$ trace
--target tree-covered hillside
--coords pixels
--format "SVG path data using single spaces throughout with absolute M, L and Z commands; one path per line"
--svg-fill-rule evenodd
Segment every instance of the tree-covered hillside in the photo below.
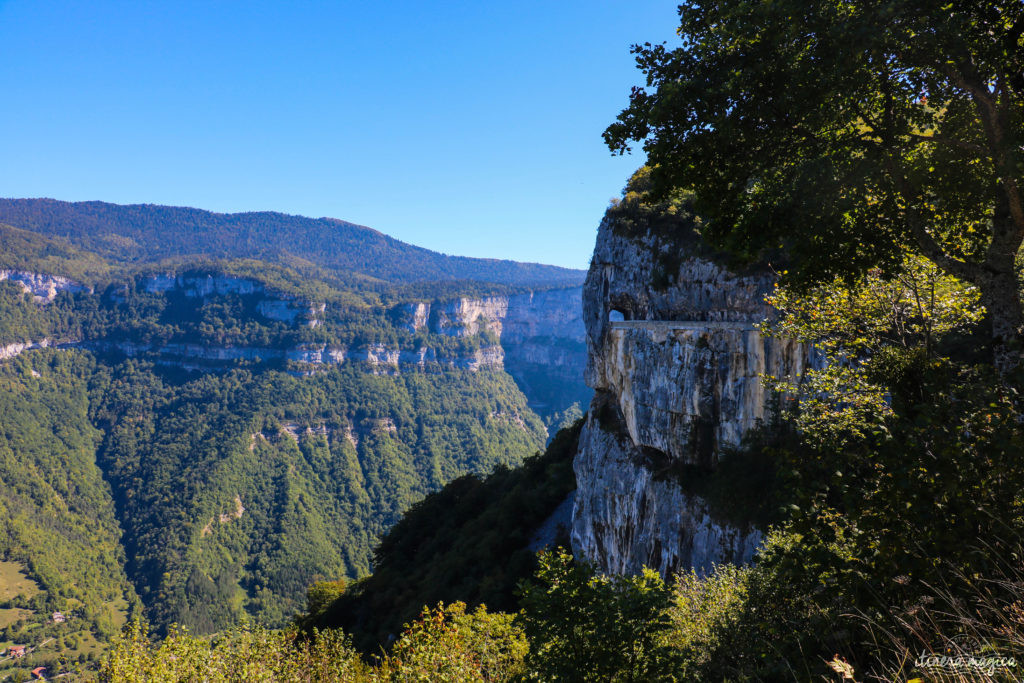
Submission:
M 99 655 L 96 643 L 116 634 L 137 598 L 125 571 L 125 555 L 121 542 L 121 530 L 110 489 L 95 459 L 103 435 L 90 420 L 90 385 L 98 368 L 89 354 L 46 351 L 22 356 L 0 365 L 0 516 L 0 565 L 22 568 L 39 589 L 30 591 L 31 582 L 17 585 L 17 574 L 0 570 L 0 652 L 14 645 L 36 646 L 51 640 L 32 661 L 45 663 L 62 655 L 71 660 Z M 61 612 L 67 619 L 64 624 L 54 624 L 53 612 Z M 0 679 L 5 676 L 5 663 L 0 660 Z
M 517 604 L 516 587 L 536 570 L 535 550 L 548 543 L 568 544 L 568 529 L 551 515 L 566 506 L 576 483 L 571 464 L 577 450 L 582 419 L 559 431 L 544 453 L 527 459 L 519 469 L 500 468 L 488 476 L 464 475 L 410 508 L 380 542 L 373 554 L 373 575 L 348 586 L 338 599 L 312 610 L 304 619 L 305 626 L 342 628 L 356 637 L 358 647 L 369 654 L 378 652 L 428 605 L 464 601 L 472 607 L 486 605 L 493 610 L 514 611 Z M 551 521 L 550 534 L 538 533 L 546 521 Z
M 543 446 L 547 433 L 514 381 L 502 368 L 405 367 L 383 373 L 364 363 L 336 364 L 307 376 L 248 362 L 214 365 L 197 372 L 149 353 L 134 359 L 116 351 L 95 354 L 73 348 L 28 351 L 0 363 L 0 481 L 6 494 L 0 502 L 0 559 L 41 589 L 0 598 L 0 643 L 38 648 L 26 662 L 46 664 L 61 655 L 75 659 L 99 654 L 98 645 L 114 634 L 131 610 L 161 630 L 177 622 L 200 634 L 228 628 L 245 617 L 273 626 L 282 626 L 304 607 L 307 587 L 316 580 L 365 577 L 376 542 L 412 503 L 461 475 L 514 466 Z M 42 317 L 90 310 L 68 294 L 43 307 L 15 290 L 5 292 L 16 306 Z M 69 615 L 67 624 L 53 623 L 49 615 L 56 610 Z M 0 590 L 9 585 L 0 570 Z
M 412 331 L 396 323 L 388 309 L 360 303 L 313 310 L 317 324 L 267 318 L 259 307 L 267 301 L 292 304 L 265 294 L 271 284 L 200 271 L 186 271 L 201 285 L 214 276 L 244 291 L 197 295 L 149 288 L 150 276 L 142 274 L 100 292 L 62 291 L 50 302 L 36 301 L 15 281 L 0 282 L 0 343 L 49 339 L 75 348 L 45 353 L 73 367 L 52 379 L 49 390 L 62 398 L 48 403 L 26 391 L 9 392 L 4 424 L 10 441 L 7 476 L 12 491 L 53 485 L 59 470 L 30 464 L 34 441 L 75 426 L 88 436 L 79 448 L 125 536 L 106 543 L 127 560 L 116 568 L 133 582 L 151 620 L 162 629 L 176 621 L 204 633 L 231 625 L 246 613 L 269 624 L 282 624 L 301 607 L 307 584 L 318 577 L 359 577 L 369 571 L 371 547 L 411 503 L 466 472 L 486 473 L 498 465 L 514 465 L 544 445 L 547 432 L 501 364 L 469 368 L 443 360 L 469 356 L 498 342 L 487 329 L 462 338 Z M 346 349 L 431 350 L 423 363 L 378 365 L 358 360 L 313 366 L 272 355 L 319 344 Z M 34 387 L 41 383 L 25 368 L 39 354 L 30 351 L 0 366 Z M 28 537 L 20 546 L 32 569 L 39 538 Z M 62 419 L 63 402 L 78 399 L 75 420 Z M 61 544 L 46 544 L 46 550 L 64 555 Z M 34 568 L 29 574 L 49 586 Z
M 370 573 L 373 548 L 408 507 L 457 478 L 516 466 L 546 443 L 547 430 L 502 362 L 502 343 L 488 322 L 449 332 L 411 323 L 410 307 L 425 301 L 440 307 L 453 298 L 510 293 L 538 283 L 546 287 L 578 281 L 578 273 L 514 263 L 450 259 L 348 224 L 269 215 L 226 217 L 186 210 L 122 212 L 108 206 L 109 230 L 76 214 L 56 212 L 76 228 L 47 234 L 0 224 L 0 482 L 6 495 L 0 501 L 0 649 L 24 644 L 31 652 L 23 659 L 0 657 L 0 677 L 25 678 L 33 666 L 95 657 L 129 616 L 143 617 L 161 634 L 175 622 L 203 635 L 231 627 L 243 619 L 280 627 L 304 609 L 308 585 L 328 579 L 355 580 Z M 333 256 L 319 263 L 277 250 L 286 235 L 288 243 Z M 346 270 L 357 263 L 371 265 L 371 273 Z M 126 238 L 126 215 L 138 222 Z M 202 243 L 198 256 L 184 249 Z
M 437 376 L 420 372 L 383 377 L 350 365 L 304 379 L 273 371 L 255 373 L 245 370 L 188 377 L 143 363 L 127 362 L 101 368 L 93 378 L 93 417 L 105 435 L 97 461 L 111 485 L 125 536 L 128 568 L 151 621 L 162 628 L 176 622 L 203 633 L 225 628 L 247 614 L 266 624 L 282 625 L 303 606 L 306 587 L 317 578 L 356 578 L 369 572 L 371 547 L 410 504 L 461 474 L 517 464 L 544 443 L 543 428 L 505 372 L 453 370 Z
M 583 271 L 503 260 L 449 256 L 410 245 L 371 229 L 332 218 L 315 219 L 270 212 L 221 214 L 191 208 L 150 205 L 118 205 L 101 202 L 68 203 L 49 199 L 0 199 L 0 222 L 49 237 L 58 237 L 113 261 L 139 264 L 183 257 L 247 258 L 289 265 L 304 263 L 336 271 L 352 272 L 398 284 L 426 281 L 466 280 L 511 285 L 544 286 L 570 286 L 582 283 Z

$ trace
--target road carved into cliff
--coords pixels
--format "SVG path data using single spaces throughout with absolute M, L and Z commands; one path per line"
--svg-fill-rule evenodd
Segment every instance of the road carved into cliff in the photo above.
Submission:
M 729 321 L 658 321 L 632 320 L 630 321 L 613 321 L 609 323 L 611 329 L 636 329 L 659 330 L 677 330 L 734 329 L 748 331 L 757 331 L 756 323 Z

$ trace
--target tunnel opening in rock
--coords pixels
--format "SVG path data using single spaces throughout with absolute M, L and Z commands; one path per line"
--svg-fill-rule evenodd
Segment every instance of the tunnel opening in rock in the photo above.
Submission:
M 608 322 L 622 322 L 627 319 L 623 311 L 614 308 L 609 311 L 608 316 Z

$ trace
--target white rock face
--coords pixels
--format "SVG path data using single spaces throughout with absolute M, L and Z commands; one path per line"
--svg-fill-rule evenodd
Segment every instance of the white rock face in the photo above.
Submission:
M 766 418 L 769 404 L 776 397 L 762 384 L 762 374 L 800 376 L 809 359 L 806 347 L 797 343 L 762 337 L 755 328 L 740 325 L 723 327 L 718 322 L 687 325 L 653 322 L 613 323 L 606 332 L 602 361 L 594 365 L 602 371 L 594 388 L 610 392 L 616 398 L 633 444 L 658 449 L 674 460 L 711 467 L 718 451 L 725 447 L 738 446 L 743 435 Z
M 773 314 L 763 300 L 774 284 L 772 273 L 760 270 L 738 275 L 709 259 L 685 254 L 684 248 L 650 233 L 633 238 L 617 233 L 608 217 L 602 223 L 582 296 L 588 348 L 586 382 L 596 390 L 574 463 L 577 479 L 572 538 L 574 551 L 607 572 L 637 572 L 644 564 L 666 572 L 689 568 L 706 569 L 716 562 L 749 562 L 761 538 L 760 530 L 738 527 L 713 518 L 705 501 L 685 491 L 681 481 L 667 477 L 658 479 L 651 470 L 653 455 L 662 464 L 713 469 L 723 448 L 738 445 L 744 434 L 764 419 L 774 396 L 762 386 L 761 375 L 798 375 L 821 360 L 806 345 L 761 337 L 753 325 Z M 675 273 L 659 272 L 666 262 L 679 264 Z
M 446 335 L 459 337 L 475 335 L 487 329 L 500 336 L 502 331 L 502 324 L 508 313 L 509 297 L 486 297 L 481 299 L 462 298 L 435 306 L 431 312 L 434 316 L 430 322 L 430 327 L 433 332 Z
M 715 564 L 749 562 L 762 539 L 761 532 L 751 527 L 739 528 L 718 522 L 711 517 L 706 503 L 696 496 L 685 493 L 679 485 L 669 480 L 658 480 L 645 464 L 643 455 L 623 428 L 613 404 L 602 410 L 592 407 L 580 437 L 580 448 L 574 464 L 577 481 L 572 531 L 572 548 L 607 573 L 639 573 L 644 566 L 658 569 L 663 574 L 692 568 L 705 573 Z
M 209 273 L 205 274 L 176 274 L 172 272 L 166 272 L 148 277 L 143 286 L 148 293 L 164 293 L 173 289 L 181 290 L 188 298 L 203 298 L 216 294 L 238 294 L 245 295 L 263 292 L 264 288 L 262 284 L 253 280 L 222 274 Z
M 18 283 L 26 293 L 31 293 L 35 302 L 44 304 L 52 302 L 59 292 L 66 291 L 74 292 L 87 291 L 85 287 L 69 278 L 62 276 L 18 270 L 0 269 L 0 281 L 9 280 Z
M 401 323 L 408 329 L 415 331 L 425 328 L 434 333 L 460 337 L 469 336 L 488 330 L 501 338 L 502 342 L 519 343 L 535 337 L 551 337 L 583 342 L 585 338 L 581 307 L 582 287 L 569 288 L 481 298 L 460 298 L 444 302 L 418 302 L 403 305 L 399 312 Z
M 274 299 L 263 299 L 257 305 L 257 311 L 263 316 L 269 319 L 290 323 L 294 323 L 301 312 L 300 308 L 294 305 L 289 301 Z
M 586 360 L 586 332 L 583 322 L 581 286 L 482 298 L 463 298 L 442 302 L 419 302 L 402 305 L 397 311 L 400 324 L 413 331 L 424 329 L 434 333 L 452 336 L 471 336 L 486 330 L 499 337 L 505 368 L 529 396 L 532 392 L 531 385 L 539 377 L 566 387 L 579 387 L 580 374 Z M 482 365 L 496 363 L 492 350 L 477 360 Z M 536 401 L 530 405 L 543 413 L 548 406 Z
M 198 370 L 209 369 L 209 364 L 242 361 L 291 361 L 312 366 L 350 362 L 367 363 L 379 372 L 392 374 L 406 368 L 460 368 L 475 371 L 486 368 L 504 368 L 526 387 L 524 377 L 531 372 L 576 385 L 585 359 L 585 332 L 582 319 L 581 287 L 480 298 L 461 297 L 450 301 L 410 303 L 398 308 L 399 323 L 413 330 L 427 329 L 432 333 L 465 338 L 488 330 L 501 341 L 476 350 L 457 354 L 441 354 L 429 347 L 409 351 L 377 345 L 355 348 L 303 346 L 285 349 L 252 347 L 218 347 L 184 343 L 173 343 L 157 346 L 114 340 L 87 341 L 84 346 L 101 351 L 116 351 L 129 355 L 148 353 L 160 355 L 160 363 Z M 255 310 L 261 317 L 294 325 L 318 326 L 326 308 L 324 303 L 295 300 L 270 292 L 259 281 L 217 273 L 177 273 L 168 271 L 147 276 L 140 285 L 148 294 L 174 293 L 196 299 L 228 294 L 256 297 Z M 0 279 L 13 279 L 43 303 L 51 301 L 58 291 L 84 289 L 78 284 L 64 277 L 0 269 Z M 14 342 L 0 348 L 0 360 L 11 357 L 27 349 L 50 345 L 50 339 L 37 342 Z M 128 300 L 127 285 L 109 295 L 116 301 Z
M 200 366 L 174 361 L 174 359 L 220 363 L 238 361 L 264 362 L 278 360 L 296 361 L 312 365 L 330 365 L 351 362 L 365 363 L 376 368 L 390 368 L 396 371 L 403 369 L 425 369 L 432 363 L 444 368 L 460 368 L 475 371 L 487 368 L 500 369 L 503 364 L 503 352 L 500 346 L 490 346 L 462 355 L 439 355 L 432 349 L 405 351 L 380 345 L 351 349 L 340 347 L 310 347 L 283 349 L 260 347 L 217 347 L 191 344 L 171 343 L 160 346 L 153 346 L 128 342 L 85 342 L 66 346 L 80 346 L 98 351 L 115 351 L 131 357 L 148 352 L 162 356 L 166 363 L 199 370 Z M 42 348 L 50 345 L 49 339 L 27 344 L 13 344 L 0 348 L 0 359 L 11 357 L 30 348 Z
M 163 294 L 172 291 L 178 291 L 188 298 L 204 298 L 216 295 L 233 294 L 245 296 L 252 295 L 263 295 L 256 304 L 256 311 L 266 319 L 284 322 L 294 326 L 299 325 L 315 327 L 320 324 L 320 316 L 325 310 L 325 304 L 278 297 L 267 292 L 263 284 L 254 280 L 216 273 L 202 274 L 178 274 L 168 272 L 149 276 L 143 282 L 143 287 L 148 293 Z
M 16 342 L 0 346 L 0 360 L 5 360 L 16 356 L 25 351 L 35 349 L 49 347 L 52 343 L 50 339 L 42 339 L 38 341 Z

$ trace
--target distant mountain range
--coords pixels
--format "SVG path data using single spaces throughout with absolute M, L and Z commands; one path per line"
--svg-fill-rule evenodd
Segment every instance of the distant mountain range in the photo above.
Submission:
M 195 257 L 234 259 L 255 259 L 291 266 L 303 264 L 351 272 L 396 284 L 406 284 L 426 281 L 465 280 L 528 287 L 574 286 L 582 284 L 586 271 L 506 260 L 450 256 L 408 244 L 369 228 L 333 218 L 310 218 L 273 212 L 217 213 L 192 208 L 151 205 L 119 205 L 96 201 L 71 203 L 50 199 L 0 199 L 0 223 L 67 241 L 114 262 L 137 264 Z
M 159 633 L 175 622 L 204 635 L 246 619 L 281 627 L 303 609 L 308 585 L 323 578 L 351 580 L 369 574 L 377 540 L 417 501 L 463 475 L 508 472 L 543 447 L 550 431 L 579 413 L 591 394 L 581 380 L 586 351 L 581 302 L 582 271 L 509 261 L 446 256 L 343 221 L 265 213 L 219 214 L 189 208 L 0 198 L 0 647 L 54 643 L 17 661 L 0 658 L 0 679 L 25 680 L 34 667 L 94 660 L 129 617 L 144 616 Z M 548 487 L 546 469 L 533 479 L 495 479 L 485 496 L 507 483 L 539 489 L 528 514 L 545 518 L 570 483 L 561 475 Z M 510 549 L 522 540 L 491 534 Z

